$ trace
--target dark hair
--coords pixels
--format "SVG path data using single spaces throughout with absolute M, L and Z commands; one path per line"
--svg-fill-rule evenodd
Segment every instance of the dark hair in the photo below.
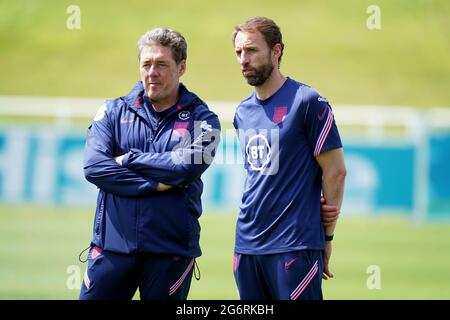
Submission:
M 277 24 L 272 20 L 268 18 L 264 17 L 257 16 L 249 19 L 244 23 L 240 24 L 236 26 L 232 35 L 232 40 L 234 44 L 236 36 L 238 32 L 252 32 L 259 31 L 263 36 L 269 48 L 273 48 L 278 42 L 281 46 L 281 53 L 278 62 L 280 65 L 283 52 L 284 48 L 284 44 L 282 41 L 282 36 L 281 31 Z
M 146 32 L 143 36 L 141 36 L 137 44 L 138 48 L 138 57 L 140 60 L 140 55 L 143 47 L 151 45 L 156 43 L 162 46 L 170 48 L 172 53 L 172 56 L 177 65 L 183 60 L 187 59 L 187 44 L 185 38 L 178 32 L 170 29 L 164 28 L 156 28 Z

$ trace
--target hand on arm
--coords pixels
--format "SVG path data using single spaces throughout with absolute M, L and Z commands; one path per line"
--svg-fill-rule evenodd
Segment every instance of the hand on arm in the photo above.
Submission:
M 124 155 L 122 155 L 120 156 L 114 157 L 114 160 L 121 166 L 122 166 L 123 160 Z
M 118 165 L 113 156 L 114 143 L 115 143 L 113 127 L 109 117 L 112 116 L 105 103 L 100 110 L 89 129 L 88 132 L 84 154 L 84 163 L 83 167 L 85 178 L 100 189 L 104 191 L 118 196 L 131 197 L 138 197 L 148 194 L 157 190 L 157 182 L 150 178 L 145 177 L 133 171 Z
M 346 171 L 343 152 L 342 148 L 339 148 L 324 152 L 317 156 L 316 158 L 323 172 L 323 197 L 325 202 L 321 204 L 321 213 L 322 221 L 324 221 L 324 228 L 326 236 L 332 236 L 334 233 L 343 198 L 344 187 Z M 329 268 L 329 263 L 332 251 L 332 241 L 326 241 L 325 244 L 324 271 L 323 277 L 326 281 L 329 278 L 333 277 L 333 275 Z
M 331 226 L 336 223 L 339 217 L 340 211 L 338 207 L 339 206 L 327 204 L 325 199 L 322 195 L 320 202 L 321 202 L 320 210 L 321 216 L 321 221 L 325 228 Z
M 166 191 L 172 188 L 173 186 L 168 185 L 158 182 L 156 189 L 156 191 L 160 192 L 165 191 Z M 115 157 L 114 156 L 114 160 L 121 166 L 122 166 L 124 155 L 119 156 Z
M 205 120 L 195 122 L 189 133 L 184 136 L 182 140 L 173 150 L 159 153 L 153 152 L 142 152 L 139 150 L 133 149 L 118 160 L 121 161 L 123 166 L 136 172 L 146 177 L 154 179 L 167 185 L 177 186 L 180 185 L 186 185 L 201 176 L 211 163 L 215 155 L 215 151 L 220 140 L 220 124 L 216 116 L 211 116 Z

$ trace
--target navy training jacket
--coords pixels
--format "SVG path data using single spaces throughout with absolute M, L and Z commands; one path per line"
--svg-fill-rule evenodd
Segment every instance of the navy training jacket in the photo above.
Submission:
M 200 227 L 198 219 L 202 213 L 201 196 L 204 187 L 200 176 L 212 162 L 220 137 L 220 123 L 218 118 L 197 95 L 188 91 L 184 85 L 180 83 L 178 104 L 160 113 L 153 110 L 140 80 L 127 96 L 107 101 L 101 106 L 88 130 L 84 158 L 84 173 L 87 180 L 99 188 L 93 231 L 92 244 L 113 252 L 125 253 L 144 252 L 177 255 L 187 257 L 197 257 L 201 255 L 201 250 L 199 245 Z M 156 191 L 158 182 L 176 187 L 163 192 Z M 120 166 L 113 158 L 124 154 L 123 162 Z

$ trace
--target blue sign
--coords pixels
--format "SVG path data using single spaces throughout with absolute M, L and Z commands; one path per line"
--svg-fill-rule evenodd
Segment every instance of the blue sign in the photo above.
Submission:
M 83 173 L 83 155 L 85 140 L 85 132 L 38 128 L 33 129 L 16 127 L 0 129 L 0 201 L 10 203 L 34 203 L 68 205 L 94 205 L 97 192 L 97 188 L 85 180 Z M 373 143 L 343 137 L 347 174 L 343 213 L 374 214 L 381 212 L 398 212 L 410 214 L 415 210 L 418 183 L 417 172 L 419 146 L 409 141 L 396 141 L 389 140 Z M 235 134 L 223 137 L 214 162 L 202 177 L 204 184 L 203 203 L 205 208 L 222 209 L 238 212 L 245 178 L 242 155 Z M 428 141 L 429 157 L 428 167 L 418 168 L 426 173 L 429 193 L 426 198 L 428 205 L 428 215 L 435 217 L 450 217 L 450 137 L 449 132 L 431 136 Z

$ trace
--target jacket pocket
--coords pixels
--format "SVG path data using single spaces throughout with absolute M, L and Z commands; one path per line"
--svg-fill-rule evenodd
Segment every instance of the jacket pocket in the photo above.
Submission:
M 166 246 L 172 248 L 176 247 L 179 248 L 187 246 L 191 237 L 191 219 L 186 200 L 185 192 L 181 190 L 170 190 L 153 196 L 150 198 L 146 199 L 141 202 L 141 208 L 143 213 L 140 217 L 139 226 L 140 233 L 142 234 L 141 241 L 145 239 L 146 245 L 157 244 L 161 248 Z

